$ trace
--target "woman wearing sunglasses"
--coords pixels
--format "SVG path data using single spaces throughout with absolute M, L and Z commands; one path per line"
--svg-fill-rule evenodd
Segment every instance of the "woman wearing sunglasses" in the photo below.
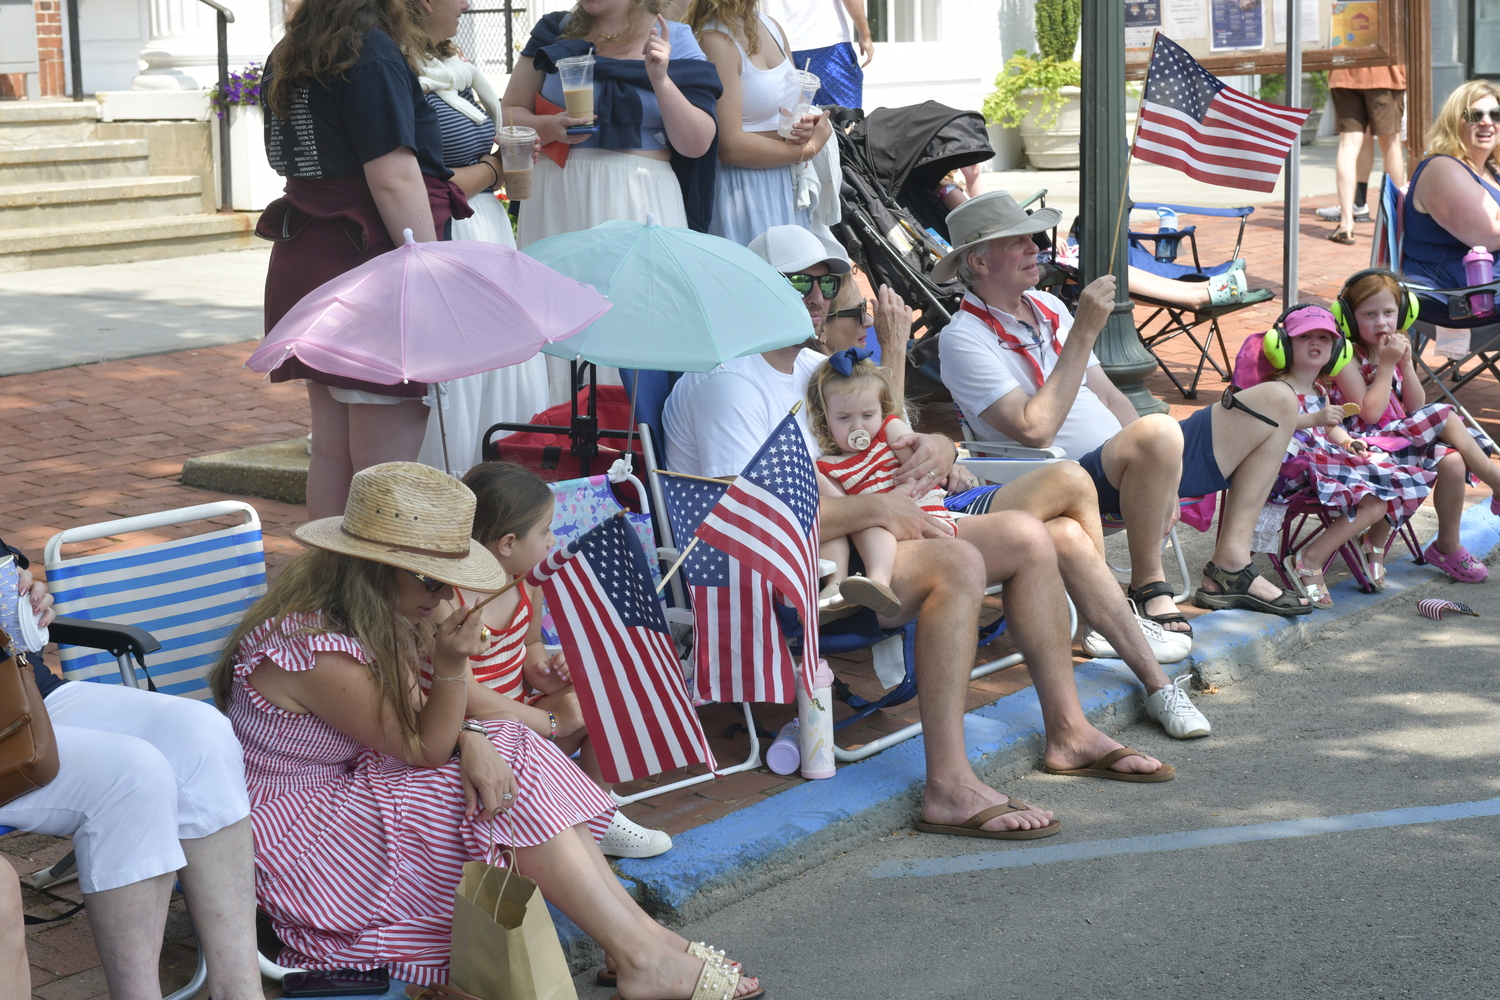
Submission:
M 1458 87 L 1449 97 L 1425 137 L 1431 154 L 1416 167 L 1403 205 L 1405 232 L 1400 269 L 1417 284 L 1437 288 L 1454 288 L 1468 285 L 1462 258 L 1477 246 L 1493 252 L 1500 246 L 1500 166 L 1495 155 L 1500 134 L 1500 87 L 1491 81 L 1475 80 Z M 1490 320 L 1450 320 L 1445 297 L 1421 297 L 1421 318 L 1444 326 L 1476 325 Z

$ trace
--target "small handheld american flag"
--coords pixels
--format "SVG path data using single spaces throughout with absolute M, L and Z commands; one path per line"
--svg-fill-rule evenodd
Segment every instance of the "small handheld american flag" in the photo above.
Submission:
M 616 515 L 557 549 L 527 575 L 527 584 L 541 588 L 553 615 L 604 780 L 612 782 L 628 781 L 696 763 L 717 767 L 683 682 L 666 620 L 652 586 L 641 543 L 622 515 Z
M 1436 598 L 1430 598 L 1417 601 L 1417 610 L 1420 615 L 1439 621 L 1444 611 L 1453 611 L 1461 614 L 1479 617 L 1479 614 L 1466 605 L 1446 599 Z
M 1153 45 L 1132 154 L 1140 160 L 1174 168 L 1204 183 L 1264 192 L 1272 191 L 1291 146 L 1300 140 L 1301 128 L 1311 111 L 1270 104 L 1229 87 L 1198 64 L 1186 50 L 1158 32 Z
M 760 702 L 787 703 L 795 700 L 793 661 L 777 621 L 776 602 L 769 580 L 700 539 L 684 562 L 683 573 L 689 586 L 694 618 L 695 693 L 701 698 L 721 702 Z M 728 489 L 730 484 L 664 473 L 659 478 L 674 538 L 681 540 L 691 539 L 705 517 Z

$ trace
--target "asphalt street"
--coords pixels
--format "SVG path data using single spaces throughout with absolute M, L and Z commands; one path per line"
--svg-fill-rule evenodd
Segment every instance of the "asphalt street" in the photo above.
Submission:
M 1028 844 L 942 837 L 903 830 L 718 912 L 683 933 L 725 948 L 764 981 L 769 997 L 863 1000 L 906 998 L 1235 998 L 1500 998 L 1500 815 L 1500 753 L 1500 688 L 1495 653 L 1500 591 L 1493 585 L 1443 587 L 1441 595 L 1470 604 L 1482 618 L 1447 614 L 1441 623 L 1420 617 L 1409 600 L 1351 622 L 1341 633 L 1242 683 L 1195 697 L 1216 728 L 1207 739 L 1175 744 L 1153 724 L 1133 725 L 1118 738 L 1178 766 L 1178 780 L 1153 786 L 1032 774 L 1003 790 L 1056 811 L 1065 826 L 1057 836 Z M 582 1000 L 610 996 L 580 976 Z M 1288 821 L 1370 814 L 1354 820 L 1290 825 Z

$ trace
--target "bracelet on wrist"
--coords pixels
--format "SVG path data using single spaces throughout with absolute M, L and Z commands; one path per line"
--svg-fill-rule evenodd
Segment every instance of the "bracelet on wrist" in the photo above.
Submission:
M 501 185 L 501 176 L 495 165 L 488 160 L 482 158 L 479 162 L 485 165 L 491 170 L 493 178 L 492 184 L 484 190 L 493 191 Z
M 550 733 L 546 738 L 550 741 L 556 741 L 557 737 L 557 724 L 555 716 L 553 712 L 547 711 L 550 729 Z
M 435 668 L 432 675 L 435 680 L 451 682 L 466 682 L 468 674 L 467 670 L 457 676 L 447 677 L 437 674 Z

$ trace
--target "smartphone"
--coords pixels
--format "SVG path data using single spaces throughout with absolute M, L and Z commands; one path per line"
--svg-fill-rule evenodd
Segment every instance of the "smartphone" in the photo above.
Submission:
M 571 135 L 579 135 L 592 134 L 599 131 L 598 125 L 582 125 L 570 127 L 566 130 L 566 134 Z
M 389 992 L 389 975 L 385 968 L 365 971 L 346 969 L 334 970 L 301 972 L 286 974 L 282 984 L 283 996 L 288 998 L 307 997 L 376 996 Z

